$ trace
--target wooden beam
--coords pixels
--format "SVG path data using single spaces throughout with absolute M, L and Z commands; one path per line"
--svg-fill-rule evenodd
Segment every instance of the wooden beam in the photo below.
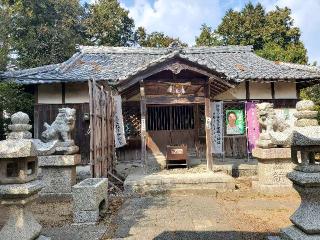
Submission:
M 65 104 L 65 97 L 66 99 L 65 94 L 66 94 L 65 89 L 65 83 L 61 83 L 61 87 L 62 97 L 62 104 Z
M 274 82 L 271 82 L 271 93 L 272 99 L 275 99 L 275 86 Z
M 140 81 L 140 100 L 141 118 L 141 160 L 144 165 L 144 169 L 146 172 L 147 168 L 147 160 L 146 141 L 147 136 L 146 131 L 146 105 L 145 90 L 143 81 Z
M 250 98 L 250 87 L 249 83 L 250 85 L 249 81 L 247 81 L 245 82 L 246 96 L 246 100 L 249 100 Z
M 208 170 L 212 170 L 213 164 L 213 160 L 211 152 L 212 139 L 211 138 L 211 112 L 210 93 L 210 88 L 209 86 L 210 82 L 209 80 L 208 86 L 205 87 L 205 124 L 206 142 L 206 152 L 207 168 Z
M 203 97 L 187 96 L 176 97 L 174 96 L 146 96 L 145 98 L 146 104 L 155 104 L 159 105 L 168 104 L 188 104 L 201 103 L 203 104 L 205 100 Z

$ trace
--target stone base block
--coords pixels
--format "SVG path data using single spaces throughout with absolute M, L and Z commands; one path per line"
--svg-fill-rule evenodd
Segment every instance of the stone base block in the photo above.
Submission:
M 27 203 L 31 201 L 36 197 L 37 197 L 37 193 L 42 189 L 43 185 L 41 181 L 37 180 L 26 183 L 20 184 L 12 184 L 0 185 L 0 194 L 1 204 L 8 204 L 6 205 L 15 204 L 20 204 L 22 205 Z
M 9 218 L 5 225 L 0 232 L 0 240 L 32 240 L 37 238 L 40 234 L 42 228 L 41 226 L 36 220 L 31 213 L 26 210 L 23 206 L 17 206 L 14 205 L 10 206 Z
M 74 166 L 80 164 L 81 160 L 81 155 L 79 154 L 75 154 L 73 155 L 58 155 L 42 156 L 38 157 L 39 165 L 39 167 L 50 167 L 57 166 L 55 167 L 70 166 Z
M 291 148 L 272 148 L 268 149 L 256 148 L 253 151 L 253 156 L 257 158 L 258 162 L 258 181 L 253 182 L 252 185 L 253 189 L 264 194 L 280 194 L 282 193 L 287 194 L 294 189 L 292 187 L 292 182 L 285 176 L 292 171 L 295 165 L 291 161 Z
M 43 179 L 45 187 L 41 190 L 40 195 L 43 196 L 47 194 L 53 195 L 54 194 L 58 195 L 65 194 L 71 194 L 72 190 L 72 186 L 76 184 L 76 166 L 54 167 L 49 166 L 51 167 L 42 167 L 42 171 Z
M 283 240 L 319 240 L 320 238 L 320 234 L 314 234 L 310 235 L 305 233 L 296 227 L 295 226 L 291 226 L 283 229 L 281 229 L 280 239 Z
M 88 224 L 96 224 L 99 220 L 99 210 L 94 210 L 90 211 L 74 211 L 74 222 L 78 224 L 83 224 L 81 223 Z
M 292 184 L 288 185 L 271 185 L 263 184 L 258 181 L 252 181 L 252 189 L 262 194 L 271 195 L 283 195 L 290 194 L 294 192 L 295 192 L 293 186 L 292 188 Z
M 77 223 L 87 223 L 85 224 L 95 223 L 99 221 L 99 213 L 106 209 L 108 202 L 108 178 L 89 178 L 72 187 L 72 191 L 74 203 L 74 222 Z

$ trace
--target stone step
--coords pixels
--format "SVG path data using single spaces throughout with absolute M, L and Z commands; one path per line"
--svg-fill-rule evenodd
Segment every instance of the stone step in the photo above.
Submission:
M 206 172 L 196 173 L 163 174 L 162 172 L 147 175 L 138 171 L 131 174 L 126 178 L 124 185 L 125 192 L 128 194 L 133 194 L 137 193 L 142 194 L 152 193 L 150 194 L 159 193 L 194 193 L 196 194 L 202 192 L 212 193 L 229 191 L 235 189 L 235 183 L 234 179 L 230 176 L 226 174 L 222 173 L 214 173 L 210 171 Z

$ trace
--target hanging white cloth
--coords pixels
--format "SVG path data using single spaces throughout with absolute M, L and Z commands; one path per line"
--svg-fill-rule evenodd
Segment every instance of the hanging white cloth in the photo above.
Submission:
M 211 104 L 212 114 L 212 118 L 211 125 L 212 123 L 211 130 L 212 141 L 211 152 L 214 154 L 223 154 L 223 143 L 224 139 L 223 134 L 224 136 L 223 121 L 223 101 L 218 101 L 220 102 L 212 102 Z
M 114 115 L 114 132 L 115 144 L 115 148 L 119 148 L 125 145 L 126 145 L 126 140 L 125 135 L 123 118 L 122 111 L 122 100 L 120 95 L 114 95 L 113 97 L 115 110 Z

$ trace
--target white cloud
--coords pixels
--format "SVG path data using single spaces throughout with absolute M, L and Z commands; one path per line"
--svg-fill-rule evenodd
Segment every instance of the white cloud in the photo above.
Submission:
M 205 23 L 215 28 L 220 22 L 225 13 L 225 10 L 231 7 L 238 10 L 242 8 L 247 0 L 157 0 L 153 1 L 147 0 L 133 0 L 133 4 L 127 6 L 122 2 L 122 6 L 129 10 L 129 14 L 135 21 L 136 27 L 142 26 L 146 28 L 148 32 L 157 31 L 161 31 L 171 36 L 179 38 L 190 45 L 195 44 L 195 36 L 199 35 L 201 24 Z M 319 49 L 320 43 L 320 0 L 259 0 L 267 10 L 274 9 L 276 5 L 283 7 L 287 6 L 292 9 L 292 14 L 295 24 L 302 30 L 302 39 L 308 51 L 309 61 L 311 63 L 316 60 L 320 63 L 320 53 Z
M 195 36 L 199 35 L 201 24 L 206 23 L 214 27 L 218 25 L 224 12 L 221 7 L 218 0 L 157 0 L 152 3 L 147 0 L 134 0 L 133 5 L 128 7 L 123 4 L 123 6 L 129 10 L 131 16 L 135 21 L 136 27 L 142 26 L 146 28 L 148 32 L 156 31 L 160 31 L 174 37 L 178 37 L 183 41 L 191 45 L 193 45 L 195 41 Z

